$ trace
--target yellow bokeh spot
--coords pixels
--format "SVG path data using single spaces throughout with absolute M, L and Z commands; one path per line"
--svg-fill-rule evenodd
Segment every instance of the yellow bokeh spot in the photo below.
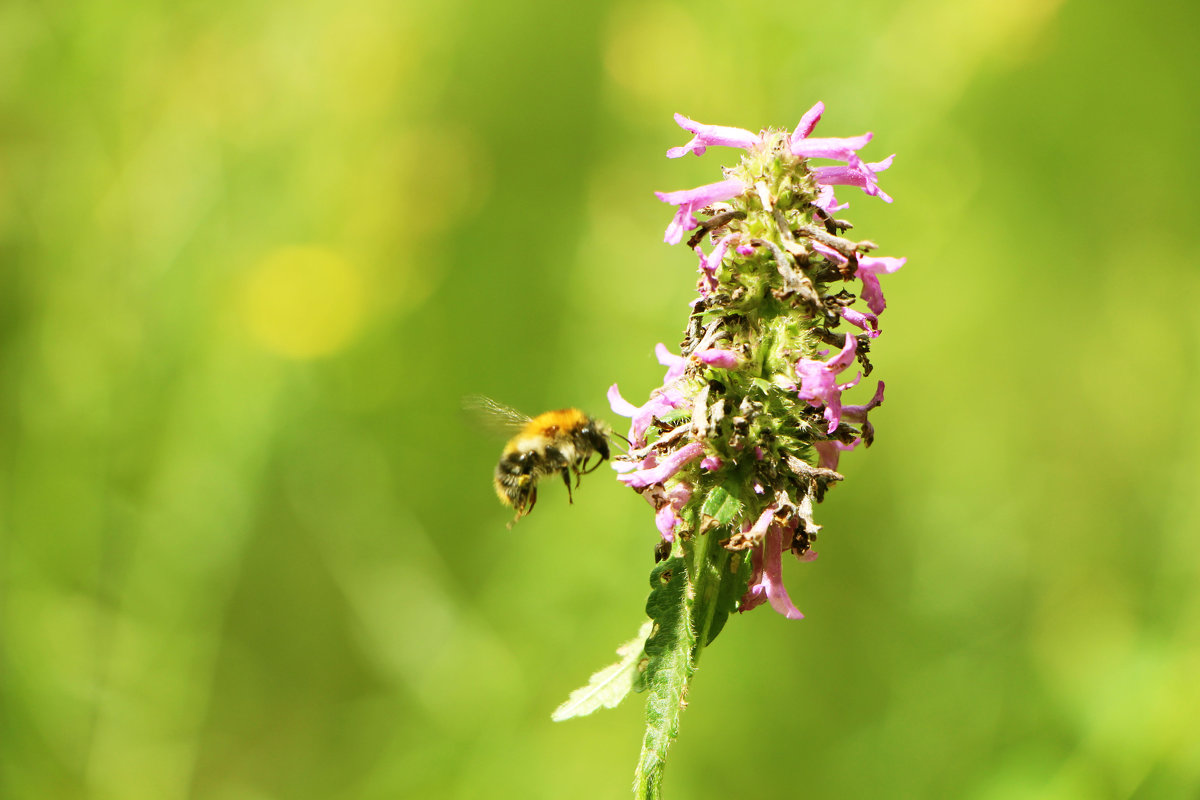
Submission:
M 316 247 L 284 247 L 270 253 L 254 267 L 243 285 L 240 298 L 241 316 L 254 339 L 269 351 L 292 358 L 305 359 L 328 355 L 341 349 L 351 341 L 362 325 L 365 312 L 365 289 L 361 273 L 345 258 L 332 250 Z
M 627 93 L 640 100 L 657 105 L 691 104 L 716 91 L 711 83 L 723 73 L 712 66 L 713 60 L 721 58 L 707 44 L 702 32 L 685 8 L 671 4 L 652 3 L 648 4 L 625 4 L 617 7 L 611 15 L 604 60 L 606 70 L 613 81 Z M 693 71 L 680 66 L 707 62 L 710 66 L 705 82 L 697 81 Z

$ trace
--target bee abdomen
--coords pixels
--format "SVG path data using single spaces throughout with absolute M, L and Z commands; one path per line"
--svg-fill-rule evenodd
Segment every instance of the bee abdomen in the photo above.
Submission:
M 494 471 L 494 484 L 498 495 L 502 501 L 519 509 L 523 508 L 528 502 L 536 481 L 534 473 L 536 462 L 531 453 L 516 451 L 504 454 Z

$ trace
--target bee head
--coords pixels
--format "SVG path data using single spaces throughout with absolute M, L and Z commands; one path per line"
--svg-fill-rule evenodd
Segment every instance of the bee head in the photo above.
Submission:
M 590 447 L 598 453 L 606 460 L 610 458 L 610 454 L 607 431 L 602 424 L 594 420 L 590 420 L 585 427 L 580 430 L 579 435 Z

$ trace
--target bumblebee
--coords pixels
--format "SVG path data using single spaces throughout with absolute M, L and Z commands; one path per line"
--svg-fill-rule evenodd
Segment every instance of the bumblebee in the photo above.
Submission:
M 567 488 L 569 501 L 573 502 L 572 491 L 572 474 L 577 488 L 582 475 L 592 472 L 610 457 L 609 437 L 613 434 L 606 424 L 574 408 L 549 411 L 532 418 L 487 398 L 468 398 L 468 404 L 508 427 L 519 427 L 519 431 L 506 445 L 494 472 L 493 484 L 500 501 L 515 508 L 516 514 L 509 527 L 531 511 L 537 501 L 537 483 L 542 478 L 556 473 L 561 475 Z

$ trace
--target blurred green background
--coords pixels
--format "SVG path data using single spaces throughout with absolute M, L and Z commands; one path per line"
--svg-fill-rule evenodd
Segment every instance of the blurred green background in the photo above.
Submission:
M 867 158 L 900 154 L 881 180 L 894 206 L 843 189 L 857 233 L 910 262 L 884 283 L 889 305 L 873 361 L 889 387 L 875 447 L 843 458 L 846 479 L 819 508 L 821 560 L 786 565 L 790 593 L 808 619 L 792 623 L 764 608 L 735 620 L 704 659 L 666 776 L 669 797 L 1186 798 L 1200 797 L 1200 331 L 1195 253 L 1200 9 L 1195 4 L 981 0 L 827 3 L 397 3 L 380 0 L 14 3 L 0 5 L 0 793 L 5 798 L 181 799 L 626 797 L 641 737 L 641 697 L 587 719 L 553 725 L 549 712 L 638 629 L 656 534 L 646 503 L 600 473 L 584 483 L 572 508 L 556 486 L 513 532 L 488 483 L 503 442 L 465 419 L 459 398 L 478 391 L 533 412 L 573 404 L 612 420 L 603 393 L 614 380 L 634 400 L 659 382 L 652 345 L 680 340 L 696 259 L 660 241 L 671 213 L 651 193 L 714 181 L 732 150 L 668 162 L 663 151 L 686 140 L 670 115 L 751 128 L 791 126 L 819 98 L 829 106 L 819 135 L 877 134 Z

